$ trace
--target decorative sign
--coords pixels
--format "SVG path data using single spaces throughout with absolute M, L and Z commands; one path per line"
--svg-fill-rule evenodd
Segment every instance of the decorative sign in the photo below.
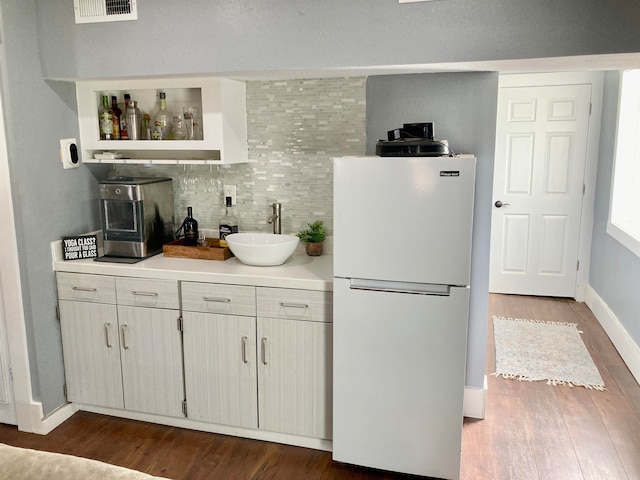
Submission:
M 72 260 L 98 257 L 97 242 L 97 235 L 81 235 L 83 236 L 67 237 L 62 237 L 63 257 L 64 260 Z

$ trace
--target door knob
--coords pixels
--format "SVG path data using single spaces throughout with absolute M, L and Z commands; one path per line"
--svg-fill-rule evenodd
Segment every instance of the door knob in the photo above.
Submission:
M 499 200 L 494 203 L 495 207 L 500 208 L 503 206 L 507 206 L 510 204 L 508 203 L 503 203 L 503 202 Z

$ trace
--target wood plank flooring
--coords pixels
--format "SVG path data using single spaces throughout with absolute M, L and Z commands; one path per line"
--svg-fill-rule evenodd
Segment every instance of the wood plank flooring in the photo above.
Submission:
M 484 479 L 561 480 L 582 479 L 595 480 L 640 479 L 640 388 L 598 322 L 585 304 L 563 299 L 501 295 L 490 295 L 490 315 L 576 323 L 584 341 L 604 380 L 607 391 L 602 392 L 579 387 L 549 386 L 544 382 L 521 382 L 488 376 L 488 403 L 485 421 L 466 419 L 463 432 L 463 446 L 461 479 Z M 492 323 L 490 318 L 488 324 L 487 374 L 493 373 L 495 366 L 495 352 Z
M 565 480 L 580 479 L 597 480 L 640 479 L 640 388 L 598 323 L 585 305 L 568 300 L 500 295 L 490 295 L 490 315 L 579 323 L 586 344 L 607 386 L 606 392 L 592 391 L 579 387 L 549 386 L 542 382 L 520 382 L 490 376 L 486 420 L 464 420 L 461 478 L 465 480 L 513 480 Z M 79 411 L 73 417 L 46 436 L 18 432 L 15 427 L 0 424 L 0 443 L 70 454 L 95 459 L 178 480 L 231 479 L 296 479 L 349 480 L 380 479 L 397 480 L 417 477 L 378 471 L 332 462 L 330 453 L 109 417 Z M 494 372 L 495 362 L 492 323 L 488 320 L 487 374 Z

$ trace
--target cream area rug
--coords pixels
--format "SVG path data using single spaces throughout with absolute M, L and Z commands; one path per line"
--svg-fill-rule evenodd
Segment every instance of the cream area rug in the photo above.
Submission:
M 0 480 L 168 480 L 160 477 L 156 477 L 140 472 L 94 460 L 62 454 L 16 447 L 0 443 Z
M 496 372 L 492 375 L 523 381 L 539 381 L 546 380 L 549 385 L 583 386 L 590 389 L 605 390 L 605 386 L 601 376 L 583 342 L 575 323 L 548 322 L 533 320 L 498 317 L 494 316 L 493 320 L 496 355 Z

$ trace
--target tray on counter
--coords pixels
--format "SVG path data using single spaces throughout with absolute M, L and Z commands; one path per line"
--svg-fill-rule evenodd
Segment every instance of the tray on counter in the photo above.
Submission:
M 218 238 L 205 238 L 206 241 L 209 246 L 187 246 L 183 245 L 183 239 L 176 240 L 163 245 L 163 256 L 175 257 L 210 260 L 226 260 L 234 255 L 228 247 L 221 247 Z

